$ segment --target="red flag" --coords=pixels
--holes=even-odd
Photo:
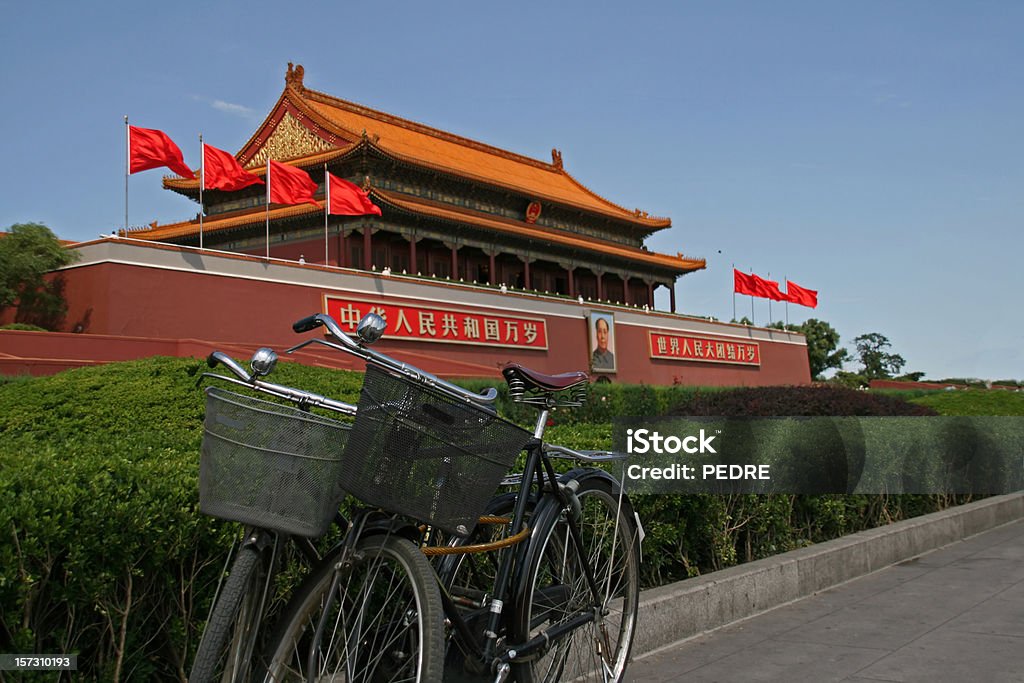
[[[327,173],[327,183],[328,213],[335,215],[365,215],[370,214],[381,215],[381,209],[370,200],[367,193],[356,185],[348,181]]]
[[[765,279],[760,277],[755,274],[753,277],[757,286],[758,296],[776,301],[786,301],[786,296],[780,291],[778,282]]]
[[[787,300],[793,303],[813,308],[817,307],[817,291],[803,288],[787,279]]]
[[[186,178],[194,178],[194,173],[184,162],[182,153],[179,148],[166,134],[159,130],[141,128],[129,125],[129,172],[134,173],[160,167],[166,167]]]
[[[264,182],[260,177],[243,169],[232,154],[203,143],[204,162],[203,173],[203,188],[227,191],[235,191],[254,184],[263,184]]]
[[[275,161],[269,159],[269,168],[267,179],[269,190],[269,199],[270,203],[286,204],[317,203],[314,196],[318,186],[304,170]]]
[[[736,293],[754,296],[761,296],[758,291],[753,275],[748,275],[739,271],[734,268],[734,292]]]

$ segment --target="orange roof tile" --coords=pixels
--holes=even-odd
[[[562,165],[560,152],[552,149],[552,164],[511,152],[313,90],[304,87],[302,67],[289,65],[285,89],[272,111],[236,156],[249,158],[259,148],[258,141],[266,139],[285,107],[300,112],[312,129],[319,129],[321,136],[339,145],[340,149],[291,160],[294,165],[307,168],[341,156],[360,144],[370,144],[388,156],[417,165],[515,191],[538,201],[571,206],[631,223],[651,232],[672,226],[669,218],[652,217],[641,211],[627,209],[595,193],[566,172]],[[198,180],[166,177],[163,182],[167,188],[182,190],[198,188]]]
[[[219,217],[208,217],[204,219],[203,231],[207,234],[234,228],[264,223],[267,216],[266,208],[260,207],[242,211]],[[154,228],[130,232],[129,236],[136,239],[157,241],[175,239],[199,234],[199,220],[192,220],[159,226]],[[277,207],[269,210],[270,221],[318,213],[322,215],[323,209],[322,202],[315,205],[307,203],[298,205]]]
[[[706,268],[706,260],[680,255],[672,256],[635,248],[590,237],[579,237],[560,231],[556,231],[519,221],[498,217],[492,215],[408,196],[400,196],[373,188],[371,194],[385,203],[410,212],[468,224],[514,235],[524,238],[531,238],[586,251],[609,254],[630,260],[670,268],[684,273]]]
[[[559,165],[544,162],[510,152],[312,90],[294,88],[295,92],[314,113],[348,133],[365,131],[377,147],[402,159],[477,180],[516,190],[539,200],[576,206],[655,229],[671,226],[670,219],[649,217],[644,214],[629,210],[602,197],[581,184]]]
[[[372,188],[370,192],[375,200],[413,214],[438,218],[526,238],[531,238],[584,251],[608,254],[636,262],[673,269],[679,272],[689,272],[705,268],[707,263],[702,259],[661,254],[589,237],[584,238],[522,222],[407,196],[402,196]],[[223,216],[206,218],[204,222],[204,232],[208,234],[239,227],[262,224],[266,219],[266,211],[262,208],[253,208]],[[170,240],[198,234],[199,221],[191,220],[130,233],[132,238],[146,240]],[[323,212],[323,201],[316,205],[306,204],[273,208],[269,212],[271,220],[291,218]]]

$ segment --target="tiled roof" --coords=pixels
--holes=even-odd
[[[706,268],[705,259],[666,255],[588,237],[581,237],[506,218],[403,195],[371,189],[371,197],[380,204],[418,215],[441,219],[516,236],[523,239],[532,239],[578,250],[609,255],[640,263],[668,268],[682,273]],[[253,208],[222,216],[205,218],[203,229],[206,234],[264,223],[267,215],[265,208]],[[147,240],[172,240],[197,234],[200,228],[197,219],[130,233],[132,238]],[[272,208],[269,213],[270,221],[315,214],[323,215],[323,201],[317,205],[305,204]]]
[[[520,238],[533,239],[579,250],[612,255],[633,261],[670,268],[684,273],[706,268],[706,260],[680,255],[674,256],[652,252],[590,237],[577,236],[518,221],[494,216],[490,214],[454,207],[449,205],[404,195],[400,195],[373,189],[372,195],[393,206],[416,214],[438,218],[514,235]]]
[[[204,233],[209,234],[240,227],[264,223],[267,218],[266,208],[258,207],[225,215],[205,218],[203,224]],[[198,235],[201,223],[196,219],[187,221],[159,226],[149,229],[130,232],[129,236],[135,239],[158,241],[169,240]],[[272,208],[269,212],[270,221],[301,216],[308,214],[323,214],[323,206],[321,202],[314,206],[310,203]]]
[[[671,226],[671,219],[650,216],[638,209],[630,210],[595,193],[566,172],[562,164],[561,153],[552,149],[552,163],[527,157],[304,87],[302,66],[289,67],[285,89],[272,111],[237,156],[245,162],[270,135],[285,109],[296,112],[309,128],[340,148],[290,160],[294,165],[309,168],[341,156],[361,144],[370,144],[384,154],[408,163],[514,191],[530,199],[577,208],[631,223],[650,233]],[[168,188],[187,191],[198,187],[198,180],[167,177],[163,182]]]
[[[312,110],[344,131],[366,132],[376,146],[398,158],[446,172],[516,190],[531,198],[574,206],[654,228],[669,227],[670,219],[649,217],[641,212],[631,211],[598,195],[576,180],[559,165],[544,162],[510,152],[311,90],[293,88]]]

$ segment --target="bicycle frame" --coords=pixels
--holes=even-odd
[[[520,543],[502,551],[486,628],[484,634],[486,638],[482,648],[445,589],[442,594],[446,617],[450,620],[465,648],[470,649],[478,664],[498,674],[498,680],[504,680],[511,662],[529,659],[533,655],[546,649],[581,626],[596,619],[600,603],[597,580],[589,563],[584,563],[585,576],[594,604],[544,631],[527,642],[507,645],[504,653],[497,655],[497,641],[507,597],[515,586],[522,589],[524,574],[530,563],[525,561],[530,547],[530,543]],[[534,431],[534,440],[526,447],[527,457],[513,512],[510,534],[514,536],[523,531],[531,492],[536,479],[538,506],[533,513],[534,519],[543,519],[573,506],[574,493],[572,487],[561,483],[544,449],[542,437],[550,412],[544,408],[538,416]],[[580,529],[573,515],[568,515],[566,520],[570,539],[580,556],[585,555]],[[512,596],[514,600],[522,600],[519,594]]]

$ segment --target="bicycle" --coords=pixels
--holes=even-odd
[[[500,683],[513,673],[518,681],[622,680],[635,631],[639,589],[639,548],[642,530],[623,489],[609,473],[591,466],[556,475],[551,459],[566,458],[591,465],[623,457],[614,453],[578,451],[542,442],[551,408],[580,404],[588,377],[583,373],[547,376],[513,364],[503,370],[513,396],[540,409],[532,434],[500,419],[490,407],[496,392],[478,396],[353,342],[328,315],[316,314],[293,325],[297,333],[325,326],[335,340],[312,339],[292,349],[316,342],[364,358],[368,364],[355,424],[345,452],[349,489],[364,501],[426,523],[418,528],[391,525],[381,540],[356,527],[311,573],[288,606],[267,650],[267,680],[378,680],[377,674],[427,681],[440,680],[437,662],[447,662],[446,678],[475,677]],[[361,567],[366,557],[386,557],[408,577],[414,602],[393,600],[390,581],[383,590]],[[484,582],[492,582],[490,590],[481,590],[482,580],[465,578],[469,565],[463,560],[440,560],[436,571],[421,561],[424,554],[456,556],[478,551],[498,553]],[[525,470],[503,483],[518,487],[515,494],[490,498],[517,454],[526,450]],[[404,537],[417,551],[400,542],[392,549],[390,539]],[[495,523],[498,532],[480,531]],[[479,520],[481,510],[496,514]]]
[[[211,377],[290,401],[294,408],[211,387],[207,389],[207,406],[200,471],[200,509],[207,514],[244,524],[246,529],[225,563],[226,579],[220,584],[191,670],[190,681],[245,680],[262,676],[269,669],[260,657],[267,632],[265,625],[274,590],[272,585],[284,550],[290,547],[315,576],[343,562],[353,575],[363,572],[362,609],[374,605],[375,577],[387,574],[395,591],[385,597],[393,605],[404,604],[405,634],[418,634],[407,649],[417,680],[437,680],[440,675],[440,635],[423,625],[441,620],[437,586],[423,579],[431,574],[428,562],[409,539],[416,531],[409,521],[368,508],[358,509],[350,521],[337,512],[342,496],[343,449],[352,425],[310,413],[312,406],[354,417],[357,407],[316,394],[266,381],[276,362],[276,353],[261,348],[252,359],[252,374],[222,352],[213,352],[207,360],[211,368],[219,364],[229,369],[235,377],[204,373],[200,379]],[[384,321],[369,318],[357,329],[358,343],[345,336],[350,351],[388,367],[395,361],[365,348],[380,336]],[[322,557],[310,539],[321,538],[333,522],[344,541]],[[485,403],[497,397],[493,390],[482,396],[473,395],[426,374],[449,390]],[[394,598],[403,594],[412,602],[400,603]],[[393,670],[400,670],[393,661],[385,663]],[[345,593],[350,597],[355,591],[349,584]],[[397,592],[404,586],[411,587],[405,594]]]
[[[262,651],[261,626],[271,608],[274,579],[287,546],[308,566],[321,559],[312,539],[322,536],[333,521],[344,527],[345,521],[336,517],[338,492],[333,489],[336,469],[349,425],[309,412],[314,405],[344,415],[354,416],[355,406],[264,380],[278,361],[272,350],[262,348],[252,357],[250,373],[224,353],[216,351],[207,358],[210,368],[220,365],[230,370],[234,377],[205,373],[198,379],[213,378],[290,401],[295,408],[212,387],[206,389],[206,413],[200,467],[200,510],[209,515],[243,524],[243,532],[229,551],[190,674],[190,681],[249,680],[253,658]],[[288,473],[301,465],[308,476],[298,482]]]

